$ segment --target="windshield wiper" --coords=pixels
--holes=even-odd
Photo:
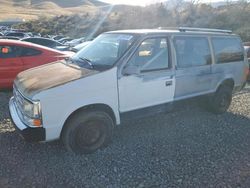
[[[94,68],[92,63],[91,60],[87,59],[88,58],[79,57],[77,58],[87,63],[90,67],[92,70]]]

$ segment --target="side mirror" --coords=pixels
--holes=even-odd
[[[140,69],[136,66],[128,65],[130,66],[127,66],[124,68],[122,73],[125,75],[139,75],[140,73]]]

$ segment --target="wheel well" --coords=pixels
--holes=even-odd
[[[224,85],[228,86],[233,89],[234,87],[234,81],[231,77],[230,79],[227,79],[222,82],[219,87],[223,86]]]
[[[64,125],[68,122],[70,118],[71,118],[76,114],[80,112],[95,111],[102,111],[107,113],[112,119],[114,124],[116,124],[116,118],[114,113],[111,107],[105,104],[90,104],[92,105],[88,105],[80,108],[71,113],[65,122]]]
[[[102,111],[107,113],[112,119],[114,124],[116,124],[116,118],[114,113],[111,107],[107,105],[103,104],[90,104],[92,105],[88,105],[80,108],[71,113],[67,119],[66,120],[61,131],[61,136],[63,131],[63,130],[65,127],[65,126],[70,119],[75,115],[80,112],[97,111]]]

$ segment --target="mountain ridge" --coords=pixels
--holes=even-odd
[[[50,18],[56,16],[64,15],[79,14],[86,14],[93,15],[97,13],[102,7],[108,7],[109,4],[96,0],[73,0],[69,1],[61,0],[49,0],[45,1],[39,0],[0,0],[0,21],[4,22],[6,20],[36,20],[42,17],[46,17]]]
[[[94,6],[105,6],[109,4],[96,0],[72,0],[68,1],[62,0],[45,0],[47,1],[39,0],[11,0],[8,2],[12,2],[13,5],[16,6],[20,5],[21,6],[25,4],[28,5],[34,5],[44,3],[50,2],[55,4],[60,7],[65,8],[73,7],[77,7],[85,5]],[[0,0],[0,4],[1,2],[6,0]]]

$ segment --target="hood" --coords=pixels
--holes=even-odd
[[[19,73],[14,82],[15,85],[21,93],[27,97],[31,98],[36,94],[40,92],[57,86],[62,85],[75,80],[94,74],[98,72],[98,71],[81,68],[71,66],[64,63],[66,61],[61,61],[57,62],[45,65],[35,68]]]

